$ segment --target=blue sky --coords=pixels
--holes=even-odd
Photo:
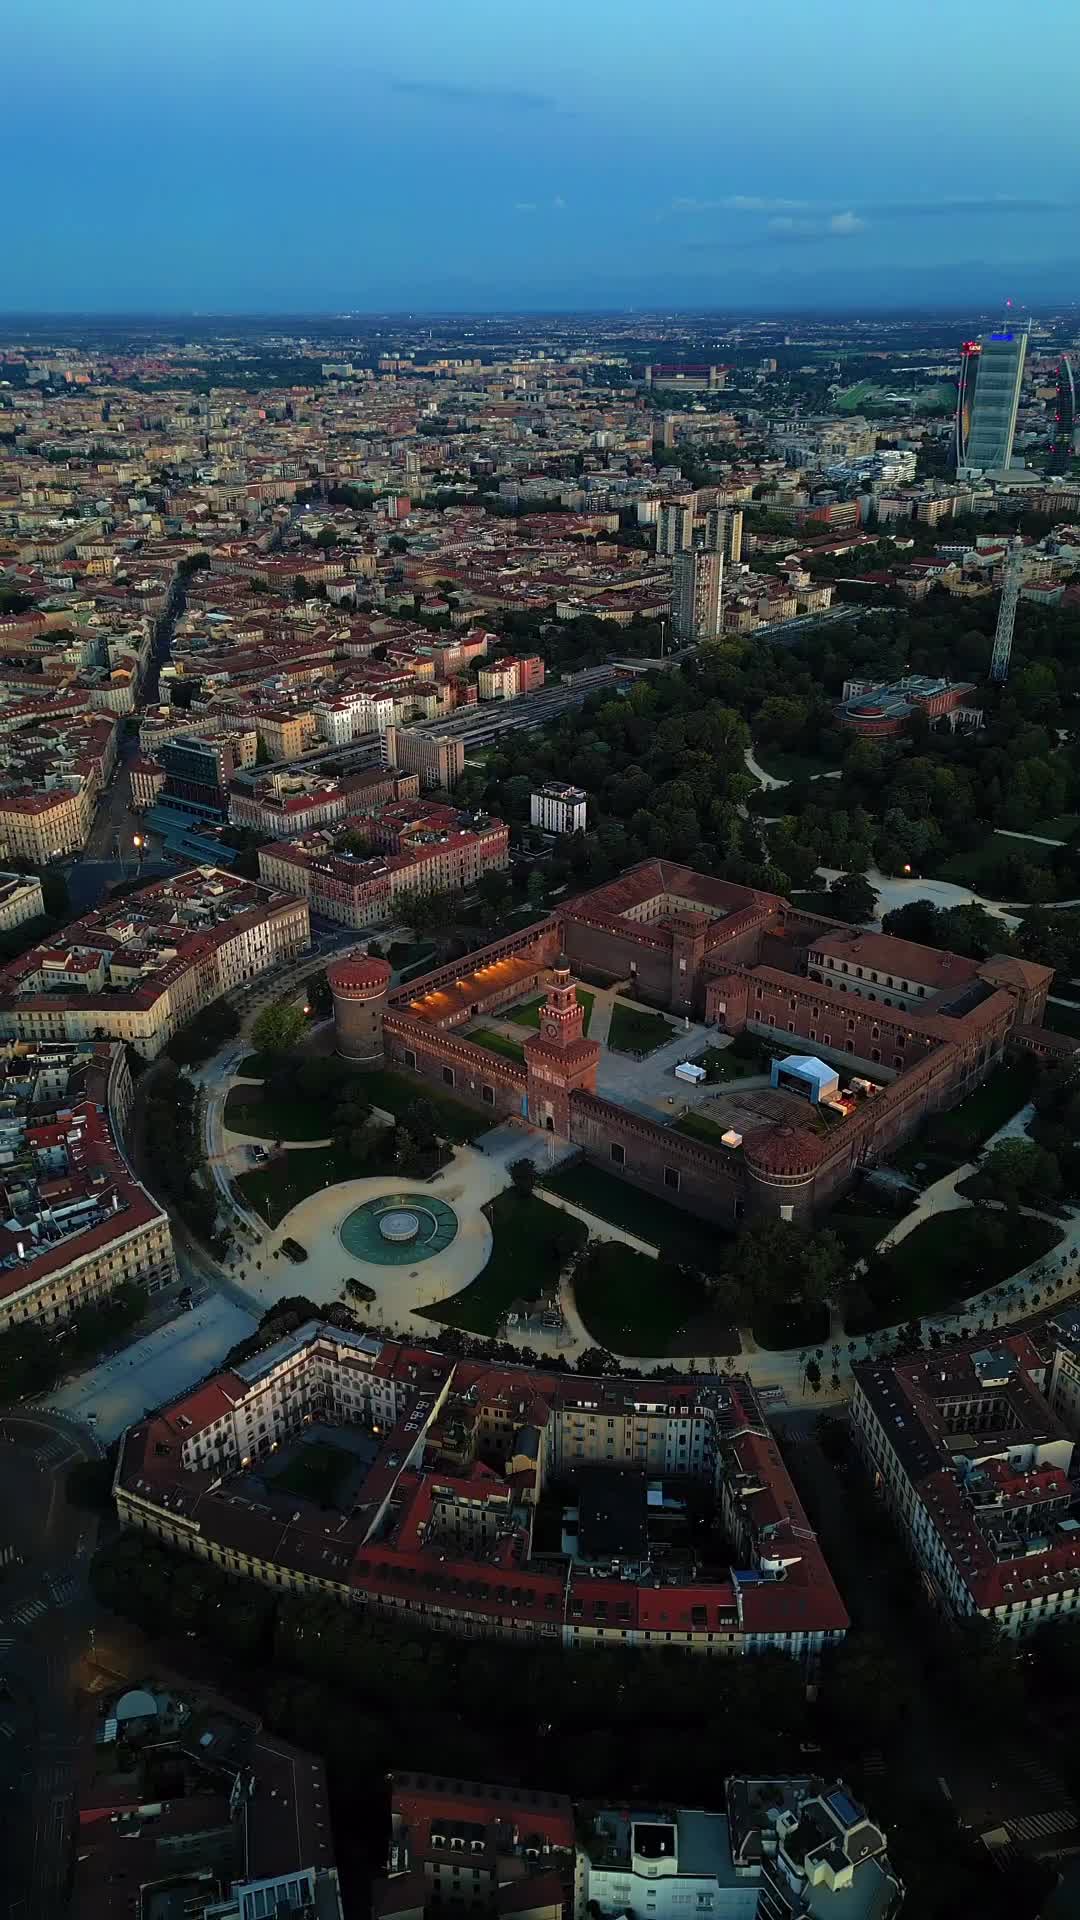
[[[1077,0],[1042,0],[1027,14],[1011,0],[915,0],[887,9],[862,0],[684,0],[665,8],[640,0],[457,0],[412,0],[401,8],[356,0],[186,0],[181,8],[130,0],[5,0],[0,35],[5,81],[0,119],[0,163],[9,201],[0,269],[0,310],[332,310],[665,305],[956,304],[1008,295],[1042,306],[1080,294],[1080,152],[1074,137],[1080,25]]]

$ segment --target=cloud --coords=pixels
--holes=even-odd
[[[565,210],[567,203],[564,197],[560,195],[556,195],[552,197],[551,206],[554,211],[561,211]]]
[[[849,237],[864,231],[868,222],[850,210],[834,213],[823,219],[778,215],[769,219],[767,231],[771,237],[781,239],[808,238]]]
[[[689,197],[680,197],[672,200],[671,207],[672,212],[695,214],[718,212],[773,213],[797,212],[811,210],[813,203],[801,200],[768,198],[756,196],[735,195],[714,199],[701,199]]]
[[[868,222],[851,210],[831,215],[826,227],[831,235],[846,236],[857,234],[866,228]]]
[[[492,105],[509,107],[515,110],[533,111],[551,109],[556,104],[550,97],[528,90],[490,86],[477,86],[394,78],[390,82],[392,91],[459,106]]]
[[[518,201],[514,203],[514,211],[523,214],[531,214],[538,211],[538,204],[534,201]]]
[[[517,201],[513,204],[515,213],[530,215],[545,211],[563,212],[568,204],[563,196],[556,194],[549,200],[542,201],[528,200]]]

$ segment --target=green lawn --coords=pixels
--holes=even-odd
[[[584,1224],[534,1195],[524,1196],[510,1188],[496,1197],[486,1210],[494,1234],[490,1260],[477,1278],[458,1294],[417,1311],[434,1320],[480,1334],[497,1333],[514,1299],[536,1300],[554,1282],[568,1253],[584,1244],[588,1233]]]
[[[265,1056],[257,1052],[253,1052],[244,1057],[235,1070],[238,1075],[249,1078],[261,1080],[265,1078],[271,1064]]]
[[[357,1464],[356,1456],[346,1450],[322,1441],[314,1441],[299,1452],[282,1471],[267,1477],[274,1490],[291,1494],[328,1508],[335,1506],[338,1493]]]
[[[1051,817],[1035,823],[1028,831],[1035,835],[1051,839],[1066,841],[1080,828],[1080,814],[1073,813]]]
[[[634,1054],[649,1054],[670,1040],[677,1030],[674,1024],[659,1014],[645,1011],[616,999],[613,1004],[608,1044],[611,1049]]]
[[[419,1075],[384,1068],[365,1070],[360,1077],[363,1089],[372,1104],[392,1114],[395,1119],[404,1119],[411,1104],[421,1099],[436,1110],[439,1129],[445,1138],[459,1142],[468,1142],[493,1123],[493,1117],[471,1109],[448,1093],[444,1093]]]
[[[600,1169],[582,1162],[544,1177],[544,1185],[603,1219],[658,1247],[670,1259],[711,1271],[721,1267],[730,1249],[730,1238],[719,1228]]]
[[[271,1227],[276,1226],[290,1209],[322,1188],[356,1177],[365,1177],[379,1170],[369,1165],[358,1171],[346,1150],[332,1147],[293,1148],[275,1156],[267,1164],[239,1175],[234,1184],[249,1205],[263,1217]]]
[[[689,1137],[702,1140],[708,1145],[720,1145],[725,1128],[714,1120],[699,1111],[691,1110],[680,1117],[674,1124],[671,1130]]]
[[[227,1096],[224,1114],[225,1126],[236,1132],[267,1140],[317,1140],[327,1138],[331,1127],[332,1111],[325,1101],[308,1100],[301,1097],[281,1097],[268,1094],[261,1088],[248,1084],[231,1088]]]
[[[525,1055],[523,1045],[502,1034],[487,1028],[471,1030],[466,1037],[472,1042],[492,1052],[503,1055],[520,1063],[524,1063]]]
[[[595,1342],[617,1354],[634,1357],[668,1357],[695,1351],[686,1341],[687,1329],[707,1309],[707,1298],[700,1282],[667,1263],[633,1250],[620,1241],[595,1242],[575,1279],[575,1300],[582,1319]]]
[[[767,746],[754,746],[754,757],[765,772],[775,779],[790,782],[802,781],[836,771],[835,763],[818,755],[787,752]]]
[[[872,1265],[868,1275],[869,1311],[848,1315],[847,1332],[858,1333],[944,1312],[961,1305],[965,1299],[999,1284],[1052,1249],[1062,1239],[1061,1229],[1047,1221],[1019,1214],[1007,1224],[999,1246],[987,1248],[980,1239],[980,1211],[975,1209],[933,1214]]]
[[[546,996],[541,994],[506,1010],[502,1017],[515,1023],[539,1031],[540,1017],[540,1010],[544,1004]],[[585,1011],[584,1032],[587,1036],[596,995],[583,987],[577,986],[577,999]]]
[[[1033,1060],[1021,1058],[998,1066],[982,1085],[951,1111],[933,1116],[926,1130],[926,1143],[936,1153],[957,1153],[962,1161],[1023,1107],[1029,1098],[1038,1070]]]
[[[994,832],[978,849],[954,854],[933,864],[931,870],[935,878],[944,879],[982,893],[992,899],[1021,899],[1020,895],[999,875],[1003,862],[1010,857],[1021,858],[1026,866],[1041,869],[1050,868],[1055,851],[1052,847]],[[1045,898],[1051,899],[1056,889],[1049,875]]]

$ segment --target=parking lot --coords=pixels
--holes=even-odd
[[[49,1394],[48,1405],[89,1423],[102,1443],[107,1444],[145,1412],[187,1389],[219,1364],[227,1350],[254,1330],[258,1316],[215,1293],[205,1296],[190,1312],[184,1312],[94,1368],[79,1375]]]

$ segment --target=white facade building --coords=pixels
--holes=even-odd
[[[532,792],[530,798],[530,820],[532,826],[559,835],[586,831],[587,795],[583,789],[557,782],[550,782]]]

